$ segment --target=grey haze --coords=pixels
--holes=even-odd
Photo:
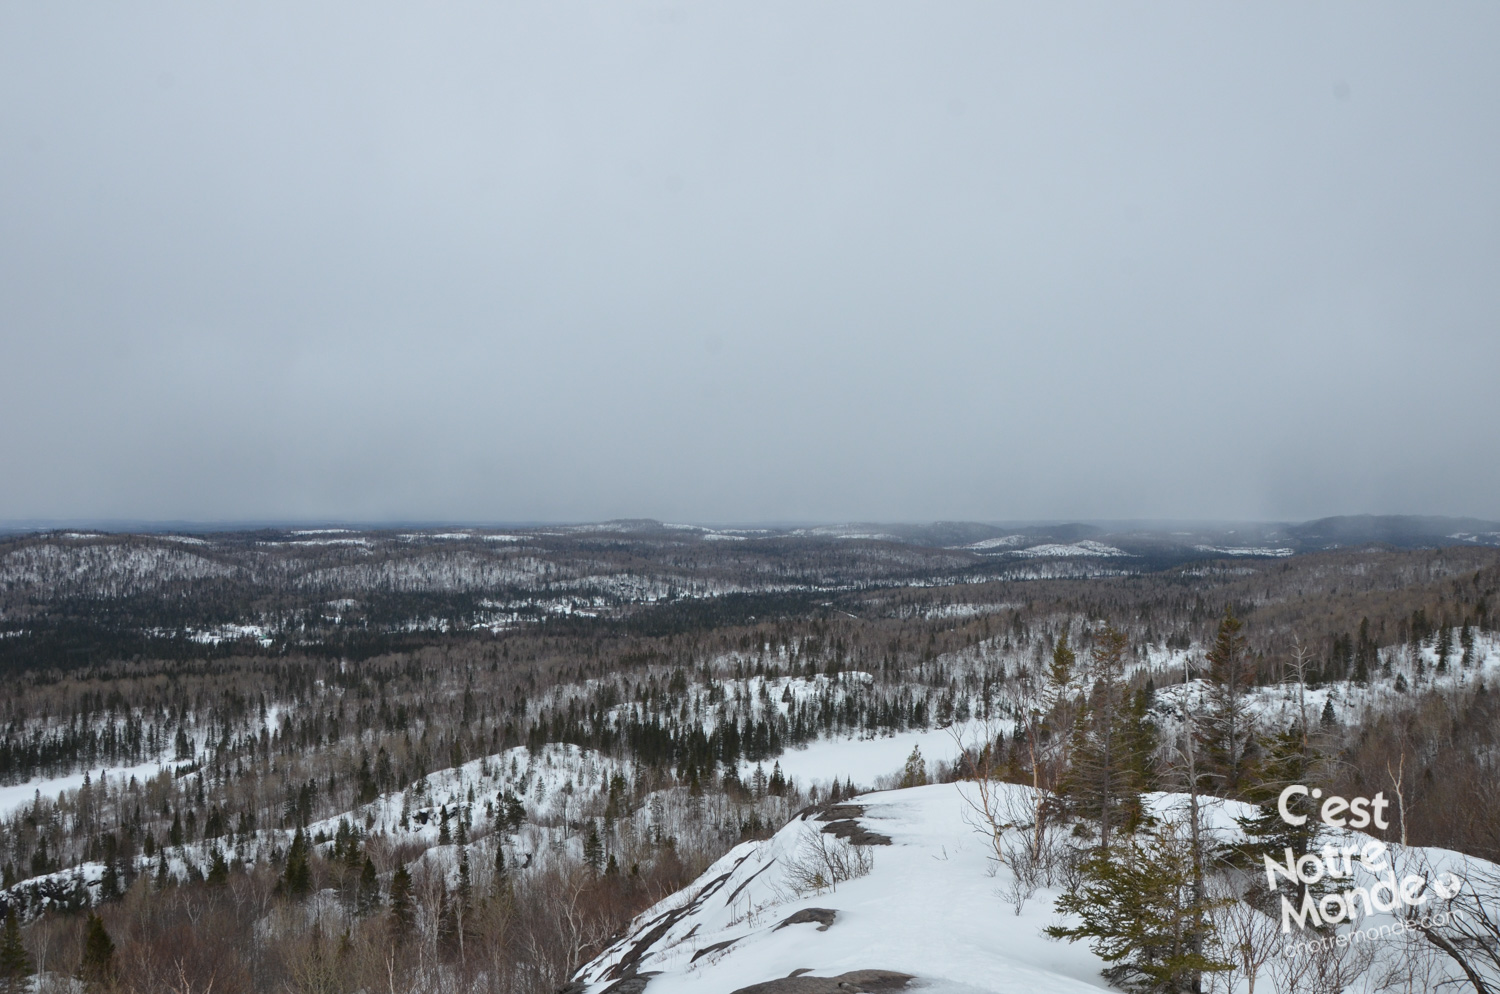
[[[1500,334],[1500,8],[1493,4],[239,4],[16,4],[0,5],[0,518],[564,520],[635,516],[704,521],[1189,517],[1287,519],[1356,512],[1500,515]]]

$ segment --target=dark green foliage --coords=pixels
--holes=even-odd
[[[1070,765],[1061,783],[1061,791],[1072,811],[1098,823],[1101,848],[1108,848],[1114,831],[1134,829],[1141,819],[1141,793],[1147,787],[1144,772],[1149,759],[1138,750],[1151,744],[1150,734],[1144,727],[1144,708],[1139,716],[1128,698],[1122,675],[1129,642],[1124,634],[1108,625],[1096,637],[1090,673],[1092,687],[1081,703],[1074,727]]]
[[[375,866],[370,857],[366,856],[363,861],[356,893],[356,913],[362,916],[370,914],[380,904],[380,892],[379,881]]]
[[[784,796],[787,789],[787,782],[785,777],[778,762],[774,764],[768,783],[768,792],[774,796]]]
[[[294,897],[308,896],[312,889],[310,844],[304,830],[298,827],[287,852],[282,884],[285,892]]]
[[[33,963],[22,942],[19,920],[20,916],[19,909],[12,906],[6,915],[3,929],[0,933],[0,994],[21,994],[29,988],[29,979],[34,973]]]
[[[213,852],[209,871],[205,879],[207,884],[211,886],[221,886],[227,884],[229,868],[222,851],[215,845]]]
[[[1254,671],[1242,622],[1227,607],[1219,625],[1214,645],[1208,653],[1210,690],[1208,712],[1200,726],[1206,768],[1222,792],[1228,796],[1236,796],[1244,785],[1255,775],[1255,762],[1258,755],[1258,743],[1254,730],[1253,717],[1247,705],[1246,693],[1254,681]]]
[[[926,762],[921,753],[919,746],[915,746],[906,761],[898,787],[905,788],[927,785],[928,781]]]
[[[114,944],[107,931],[103,920],[99,915],[91,913],[87,921],[83,951],[78,970],[78,977],[90,986],[106,986],[114,977]]]
[[[1247,799],[1257,804],[1257,813],[1237,820],[1248,841],[1228,855],[1232,862],[1249,872],[1252,883],[1262,895],[1264,909],[1275,910],[1274,896],[1265,893],[1264,856],[1284,863],[1286,849],[1290,848],[1296,856],[1315,851],[1320,846],[1321,823],[1317,816],[1317,801],[1305,793],[1288,798],[1288,810],[1308,817],[1302,825],[1294,826],[1283,820],[1278,809],[1279,794],[1287,785],[1315,783],[1317,758],[1301,728],[1294,725],[1271,740],[1261,776],[1246,792]],[[1295,907],[1300,907],[1309,886],[1298,880],[1295,885],[1278,878],[1278,886],[1292,886],[1290,897]]]
[[[602,872],[605,856],[604,846],[597,829],[597,826],[591,823],[584,842],[583,851],[585,863],[597,873]]]
[[[393,874],[389,894],[389,905],[388,920],[393,941],[399,944],[403,942],[411,935],[415,925],[415,910],[412,879],[406,867],[403,863],[397,867]]]
[[[1045,930],[1050,937],[1071,940],[1089,939],[1091,950],[1111,965],[1102,974],[1112,983],[1130,991],[1188,993],[1200,989],[1202,974],[1230,968],[1194,950],[1205,948],[1212,933],[1208,903],[1194,900],[1191,842],[1176,825],[1168,824],[1155,834],[1122,838],[1112,847],[1095,849],[1082,864],[1083,882],[1077,890],[1058,898],[1058,911],[1078,916],[1078,925],[1052,925]]]

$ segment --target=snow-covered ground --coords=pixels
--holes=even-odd
[[[886,970],[915,975],[933,992],[989,991],[1028,994],[1095,991],[1102,987],[1101,962],[1085,948],[1048,941],[1039,931],[1053,920],[1049,902],[1029,902],[1019,916],[1000,896],[985,842],[966,821],[967,807],[954,784],[870,794],[857,800],[866,808],[860,824],[891,838],[893,845],[869,847],[874,863],[869,875],[837,884],[836,890],[798,895],[788,871],[807,837],[823,825],[797,818],[769,840],[739,845],[707,871],[696,884],[639,917],[639,929],[672,910],[700,902],[656,940],[637,964],[638,972],[662,971],[648,981],[650,994],[721,994],[804,970],[826,977],[857,970]],[[608,986],[607,974],[642,938],[634,932],[580,971],[592,994]],[[813,923],[777,927],[786,917],[807,906],[834,910],[838,916],[826,932]],[[733,945],[704,953],[727,941]]]
[[[738,845],[688,887],[639,916],[627,934],[578,972],[585,994],[600,994],[624,977],[646,977],[649,994],[724,994],[799,973],[823,978],[872,969],[912,976],[912,990],[942,994],[1063,994],[1108,989],[1100,973],[1105,965],[1084,943],[1071,944],[1047,939],[1042,929],[1064,920],[1054,909],[1060,889],[1043,886],[1022,903],[1010,898],[1011,870],[995,865],[988,839],[977,831],[971,805],[974,785],[945,784],[862,795],[854,799],[859,827],[889,838],[890,844],[861,847],[871,858],[866,875],[811,889],[796,868],[809,860],[809,840],[816,840],[827,823],[804,813],[769,840]],[[1352,976],[1342,989],[1373,992],[1399,965],[1422,984],[1454,985],[1457,970],[1416,935],[1395,933],[1368,938],[1369,968]],[[1457,874],[1465,884],[1500,881],[1500,867],[1441,850],[1392,847],[1388,857],[1401,874],[1426,869],[1431,880],[1444,871]],[[1238,834],[1234,818],[1250,809],[1234,802],[1213,802],[1204,815],[1210,833],[1222,840]],[[1182,807],[1183,795],[1157,794],[1148,799],[1152,812],[1166,820]],[[1286,974],[1262,967],[1254,989],[1264,991],[1287,989]],[[1245,975],[1214,976],[1215,990],[1247,991]],[[1378,929],[1394,919],[1379,912],[1342,929]],[[1329,841],[1360,846],[1371,841],[1358,833],[1338,832]],[[817,910],[820,921],[784,924],[803,909]],[[1290,947],[1274,933],[1261,940],[1277,954]],[[1353,884],[1368,886],[1376,876],[1356,867]],[[1025,793],[1025,788],[999,785],[999,790]]]
[[[171,768],[171,763],[152,761],[133,766],[96,768],[60,777],[30,780],[24,783],[0,787],[0,817],[6,816],[32,803],[39,796],[54,800],[66,791],[73,791],[81,787],[87,775],[95,785],[107,779],[110,785],[116,788],[129,782],[132,777],[142,781],[155,777],[161,770]]]
[[[820,739],[805,746],[788,749],[774,759],[758,764],[741,762],[741,777],[746,779],[757,764],[769,774],[777,762],[786,777],[804,787],[816,785],[823,789],[836,777],[841,782],[851,778],[859,786],[874,786],[881,778],[900,773],[913,748],[919,748],[930,769],[939,761],[952,761],[962,751],[958,741],[969,743],[960,727],[958,740],[949,729],[906,731],[883,737],[865,738],[850,737]]]

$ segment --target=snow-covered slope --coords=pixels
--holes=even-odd
[[[614,994],[638,991],[646,975],[650,994],[725,994],[806,970],[805,976],[834,978],[856,971],[887,971],[916,977],[912,984],[932,992],[1080,992],[1100,989],[1100,961],[1082,947],[1051,942],[1040,931],[1054,920],[1049,898],[1026,903],[1019,914],[1002,896],[985,839],[974,830],[959,785],[945,784],[869,794],[828,814],[804,813],[768,840],[741,844],[720,860],[691,887],[640,916],[632,930],[579,973],[580,990],[600,994],[627,979]],[[891,841],[857,848],[872,857],[869,874],[821,890],[799,889],[797,866],[808,862],[810,839],[835,837],[822,831],[843,819],[846,832],[860,828]],[[783,921],[806,909],[818,909],[806,922],[782,926]],[[834,912],[831,926],[819,924],[825,910]]]

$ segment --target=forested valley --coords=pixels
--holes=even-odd
[[[1335,795],[1400,794],[1401,822],[1390,838],[1500,862],[1500,549],[1480,543],[1322,542],[1311,532],[1263,536],[1245,548],[1218,537],[1119,536],[1078,529],[1018,534],[957,525],[913,534],[712,531],[630,523],[569,531],[357,532],[338,529],[169,536],[47,532],[0,541],[0,867],[3,871],[0,983],[7,989],[234,992],[559,991],[642,911],[686,885],[739,841],[768,837],[799,812],[864,792],[935,780],[1026,784],[1051,798],[1043,819],[1087,825],[1104,846],[1146,817],[1140,796],[1186,788],[1264,806],[1267,787],[1292,778]],[[926,760],[875,770],[852,750],[887,740],[925,744]]]

